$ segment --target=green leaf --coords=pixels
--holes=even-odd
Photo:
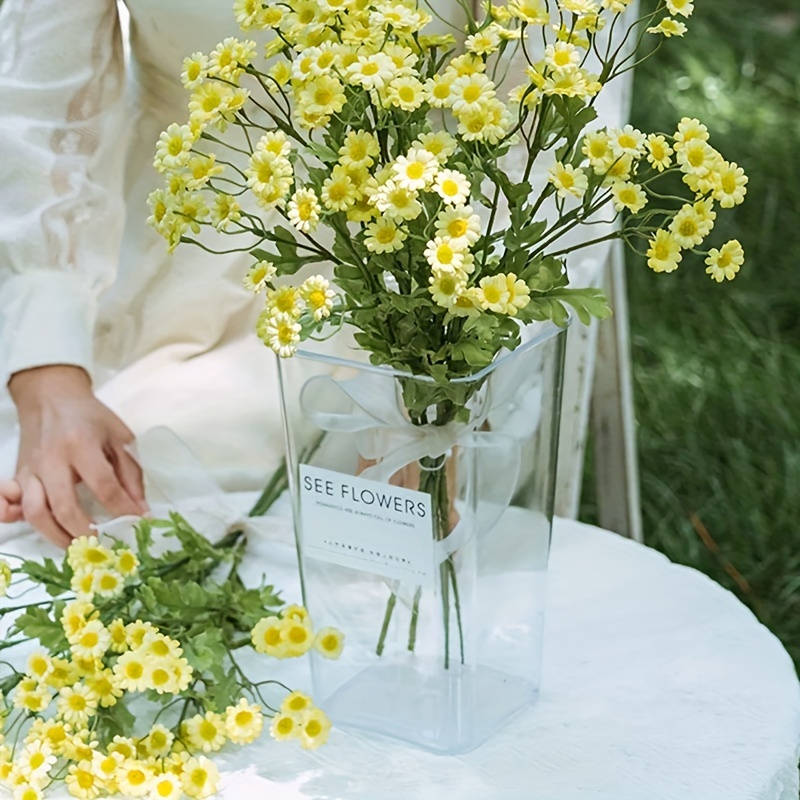
[[[28,637],[38,639],[43,647],[53,652],[65,649],[68,643],[60,622],[51,617],[50,613],[46,608],[39,606],[30,606],[15,619],[14,628]]]
[[[50,596],[58,596],[70,590],[70,583],[73,573],[65,558],[63,568],[59,568],[52,558],[45,558],[43,562],[30,560],[22,562],[18,570],[25,574],[34,581],[43,585]]]
[[[559,299],[572,306],[575,310],[581,322],[589,324],[592,318],[603,319],[609,318],[612,314],[606,295],[600,288],[562,288],[549,293],[547,297]]]

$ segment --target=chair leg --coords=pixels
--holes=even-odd
[[[625,279],[624,247],[622,241],[615,241],[611,249],[606,269],[606,287],[615,316],[599,325],[597,358],[592,399],[592,432],[594,440],[598,510],[599,522],[602,527],[641,542],[643,538],[633,398],[627,298]]]

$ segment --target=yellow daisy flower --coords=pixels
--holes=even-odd
[[[466,279],[462,270],[446,268],[434,268],[429,279],[429,291],[435,303],[444,308],[450,308],[461,294],[466,290]],[[343,645],[343,635],[340,640],[337,635],[339,632],[329,628],[321,630],[315,639],[315,649],[327,658],[337,658],[341,652],[339,645]]]
[[[616,211],[620,212],[626,209],[635,214],[639,212],[647,204],[648,200],[644,190],[640,185],[630,182],[621,181],[616,183],[612,186],[612,191],[613,205]]]
[[[731,240],[718,249],[714,248],[710,250],[705,262],[708,265],[706,271],[715,281],[720,282],[726,279],[730,281],[734,279],[744,261],[744,252],[738,240]]]
[[[428,187],[435,179],[439,170],[439,163],[435,156],[427,150],[413,148],[408,151],[407,156],[399,156],[392,166],[392,174],[397,184],[401,187],[411,191],[419,191]]]
[[[225,743],[227,737],[225,720],[221,715],[208,710],[205,714],[198,714],[182,723],[182,732],[187,742],[192,749],[206,753],[220,750]]]
[[[401,249],[408,234],[392,219],[381,219],[367,225],[366,230],[365,246],[370,252],[381,253],[392,252]]]
[[[571,196],[581,198],[588,187],[588,179],[581,168],[559,162],[556,162],[554,166],[550,168],[548,175],[549,182],[556,188],[558,196],[565,199]]]
[[[479,216],[473,212],[472,206],[467,205],[449,206],[440,212],[436,219],[436,236],[453,240],[453,245],[464,250],[477,242],[481,234],[481,221]]]
[[[674,36],[683,36],[686,32],[687,28],[685,24],[668,17],[666,17],[660,21],[658,25],[646,28],[646,33],[660,34],[668,38]]]
[[[217,792],[220,780],[218,769],[212,761],[203,755],[190,758],[184,763],[181,778],[183,790],[189,797],[198,800],[204,800]]]
[[[263,729],[263,716],[260,706],[248,703],[246,699],[242,698],[237,705],[228,707],[225,714],[225,725],[227,736],[233,743],[242,745],[255,741],[260,735]]]
[[[117,782],[119,790],[124,796],[134,798],[143,797],[149,794],[154,776],[152,768],[143,762],[135,758],[128,758],[117,768]]]
[[[312,699],[308,695],[298,691],[294,691],[288,695],[283,701],[280,709],[280,713],[298,717],[307,710],[313,707]]]
[[[300,742],[304,749],[315,749],[323,744],[327,741],[331,727],[330,721],[325,713],[321,710],[317,708],[312,708],[304,713],[298,725]]]
[[[280,713],[273,717],[270,727],[270,732],[273,738],[280,742],[299,737],[301,728],[299,721],[292,714]]]
[[[309,187],[295,192],[288,205],[288,217],[291,224],[300,231],[308,233],[315,231],[320,219],[320,204],[315,192]]]
[[[671,156],[674,151],[667,142],[664,136],[654,134],[650,134],[647,139],[646,145],[647,149],[647,160],[659,173],[671,166]]]
[[[297,345],[300,341],[301,326],[296,321],[294,317],[288,314],[277,312],[269,315],[264,324],[262,340],[281,358],[291,357],[297,351]]]
[[[455,138],[445,131],[422,133],[412,144],[412,148],[423,149],[433,154],[441,166],[449,159],[455,152],[459,143]]]
[[[424,255],[429,265],[433,268],[441,268],[453,270],[459,270],[463,267],[464,261],[464,250],[456,245],[453,240],[436,236],[433,240],[429,241],[424,252]]]
[[[183,789],[181,780],[177,775],[169,773],[163,773],[154,777],[151,784],[149,797],[153,800],[179,800],[183,794]]]
[[[463,174],[457,171],[449,169],[443,169],[436,174],[433,189],[442,199],[446,204],[454,206],[463,206],[468,202],[471,190],[471,183]]]
[[[646,254],[648,259],[648,266],[656,272],[671,272],[677,269],[682,257],[680,244],[674,235],[670,231],[659,229],[649,243],[649,247]]]
[[[244,287],[250,292],[257,293],[265,289],[277,272],[275,265],[269,261],[260,261],[249,268],[243,280]]]
[[[731,208],[743,202],[747,191],[746,186],[749,180],[743,169],[734,162],[723,162],[722,166],[715,169],[711,179],[714,185],[713,198],[719,202],[722,208]]]
[[[80,682],[71,687],[65,687],[60,690],[57,702],[57,712],[60,719],[78,728],[85,726],[90,718],[97,713],[97,700],[88,687]]]
[[[318,322],[328,317],[333,306],[334,291],[330,288],[330,284],[328,280],[319,274],[306,279],[300,288],[300,293],[312,314],[314,320]]]
[[[508,287],[506,275],[502,274],[492,276],[486,276],[480,280],[479,286],[476,290],[476,299],[481,308],[485,310],[493,311],[497,313],[506,313],[507,305],[511,297]]]

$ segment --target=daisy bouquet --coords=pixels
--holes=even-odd
[[[328,338],[346,327],[373,363],[426,381],[399,380],[404,413],[411,425],[441,427],[470,421],[469,405],[479,385],[458,380],[477,373],[519,345],[526,324],[546,320],[565,326],[571,309],[584,322],[610,315],[601,290],[570,286],[565,259],[575,249],[618,236],[643,254],[654,272],[674,272],[686,251],[703,253],[712,279],[733,279],[743,262],[743,248],[734,240],[709,250],[705,245],[718,211],[743,202],[748,178],[711,146],[707,128],[697,119],[682,119],[675,132],[646,133],[630,127],[598,127],[596,101],[606,85],[635,66],[638,51],[657,49],[665,39],[684,35],[692,0],[660,0],[652,11],[638,17],[630,0],[520,0],[472,7],[462,1],[464,26],[451,35],[435,10],[410,0],[235,0],[234,14],[246,37],[225,39],[210,53],[186,57],[182,79],[190,95],[187,121],[169,126],[158,143],[155,166],[167,179],[150,197],[151,223],[173,248],[184,242],[215,252],[247,252],[253,258],[244,285],[265,297],[256,334],[282,358],[290,358],[303,340]],[[444,540],[454,525],[444,456],[418,458],[418,487],[434,499],[434,538]],[[440,566],[445,619],[459,595],[451,555]],[[599,221],[605,212],[620,222],[601,237],[569,235],[581,226]],[[686,197],[659,194],[657,181],[670,172],[682,175]],[[217,233],[232,244],[220,247],[209,236]]]
[[[249,651],[276,658],[299,658],[313,647],[328,658],[337,658],[344,644],[341,633],[331,628],[315,631],[304,607],[285,605],[272,585],[246,588],[238,573],[246,542],[241,531],[234,531],[212,545],[175,512],[167,520],[144,519],[135,527],[135,546],[96,536],[76,538],[59,565],[52,560],[0,560],[0,594],[6,598],[0,617],[12,620],[0,649],[28,652],[24,669],[4,659],[5,674],[0,680],[0,782],[19,800],[40,800],[48,788],[64,784],[70,795],[85,800],[116,795],[164,800],[213,797],[221,776],[212,759],[226,745],[243,745],[259,739],[266,722],[276,740],[296,739],[304,748],[315,748],[326,741],[331,723],[305,693],[293,692],[278,681],[251,678],[243,667]],[[21,601],[32,591],[43,599]]]

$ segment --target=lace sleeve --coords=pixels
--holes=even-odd
[[[15,371],[50,364],[74,364],[91,371],[93,330],[97,295],[115,278],[123,216],[121,189],[122,148],[119,140],[124,81],[123,53],[116,0],[5,0],[0,7],[0,290],[0,378],[3,386]]]

